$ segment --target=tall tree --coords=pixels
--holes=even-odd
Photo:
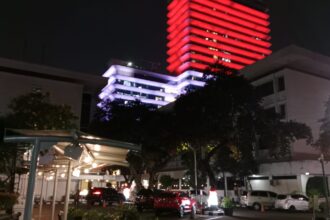
[[[283,122],[275,115],[270,115],[266,113],[260,105],[260,101],[256,96],[254,87],[243,77],[233,74],[229,75],[220,73],[217,77],[212,77],[207,83],[205,87],[182,97],[176,101],[174,108],[178,124],[177,131],[181,139],[182,146],[188,144],[196,150],[199,154],[198,162],[200,171],[207,174],[210,178],[211,185],[215,183],[214,168],[226,171],[244,174],[251,173],[256,170],[255,158],[253,153],[259,140],[262,140],[270,150],[281,149],[280,153],[287,154],[291,143],[294,139],[305,138],[310,140],[311,135],[310,130],[306,125],[295,122]]]
[[[48,129],[69,129],[77,127],[76,124],[77,118],[72,111],[70,106],[66,105],[57,105],[50,102],[50,93],[34,92],[26,94],[22,95],[15,98],[10,102],[9,107],[10,112],[5,118],[5,123],[7,127],[25,129],[37,129],[41,130]]]
[[[329,156],[330,142],[330,98],[329,98],[325,105],[325,112],[324,117],[320,120],[321,124],[320,128],[320,132],[318,140],[314,143],[314,147],[315,147],[320,150],[320,152],[328,156]]]
[[[124,105],[114,102],[104,102],[102,110],[98,114],[95,121],[91,124],[91,132],[96,134],[115,139],[118,139],[135,143],[141,145],[141,152],[130,152],[127,157],[132,176],[133,175],[138,188],[142,188],[141,180],[143,173],[149,173],[149,182],[150,188],[154,186],[157,179],[156,173],[164,167],[175,153],[175,144],[173,144],[170,135],[170,127],[172,122],[171,115],[165,112],[161,112],[148,109],[146,106],[138,102],[133,103],[130,105]]]
[[[3,143],[4,128],[31,129],[71,129],[76,127],[76,123],[77,117],[72,112],[70,107],[66,105],[58,105],[50,103],[49,95],[48,93],[34,92],[15,97],[10,103],[8,107],[10,111],[8,115],[1,116],[0,121],[0,156],[4,159],[0,161],[0,173],[8,177],[2,182],[6,187],[6,191],[14,191],[14,179],[16,171],[16,159],[21,158],[22,152],[17,150],[15,146],[7,143]]]

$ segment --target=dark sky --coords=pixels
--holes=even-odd
[[[162,63],[165,67],[166,59],[166,10],[167,0],[60,0],[56,1],[38,0],[29,1],[21,0],[11,0],[2,3],[0,11],[0,56],[84,72],[96,74],[102,74],[106,68],[108,61],[112,58],[128,60],[145,60]],[[282,47],[291,43],[295,43],[312,50],[325,54],[330,56],[330,25],[330,0],[267,0],[270,4],[270,8],[273,50],[277,50]]]

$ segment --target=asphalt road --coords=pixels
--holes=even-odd
[[[216,219],[225,220],[312,220],[312,213],[302,212],[290,212],[284,211],[268,210],[264,212],[256,211],[244,208],[236,208],[234,211],[234,216],[231,217],[227,216],[215,216],[201,215],[197,215],[195,219],[198,220],[218,220]],[[142,214],[140,220],[183,220],[176,217],[176,215],[172,213],[163,213],[157,218],[153,211],[147,211]],[[51,215],[50,216],[51,211],[50,206],[46,205],[43,208],[43,213],[40,219],[38,215],[39,211],[39,206],[34,207],[33,214],[33,219],[38,220],[49,220]],[[59,210],[63,210],[63,206],[57,206],[56,217]],[[190,215],[188,214],[182,219],[190,219]],[[58,220],[57,216],[55,219]]]
[[[237,208],[234,212],[234,216],[231,217],[227,216],[213,216],[201,215],[197,215],[195,219],[200,220],[214,220],[218,219],[225,220],[312,220],[312,213],[300,212],[291,212],[283,211],[269,210],[264,212],[260,212],[243,208]],[[180,219],[175,216],[175,214],[171,213],[164,213],[158,218],[154,216],[153,212],[148,212],[143,214],[145,216],[141,219],[150,220],[173,220]],[[184,219],[190,219],[190,215],[186,215]]]

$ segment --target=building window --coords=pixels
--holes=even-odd
[[[261,85],[256,86],[256,92],[258,97],[263,97],[268,96],[274,93],[273,82],[274,81],[270,81],[270,82],[265,83]]]
[[[285,86],[284,77],[279,77],[277,81],[278,81],[278,92],[283,91],[285,90]]]
[[[281,119],[285,119],[286,117],[286,108],[285,104],[282,104],[278,107],[280,107],[279,110],[279,112]]]
[[[131,82],[127,81],[124,81],[123,85],[127,86],[131,86]]]
[[[266,115],[271,115],[276,114],[276,110],[275,107],[273,107],[265,109],[265,112],[268,114]]]

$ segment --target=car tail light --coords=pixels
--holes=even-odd
[[[95,191],[91,194],[96,195],[100,195],[102,193],[99,191]]]

